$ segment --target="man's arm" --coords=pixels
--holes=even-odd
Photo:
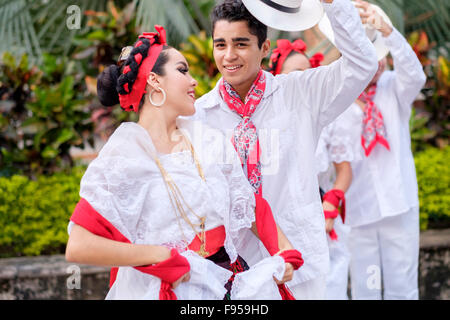
[[[311,110],[313,121],[318,124],[317,132],[333,120],[355,101],[373,77],[378,67],[375,49],[367,37],[356,9],[349,0],[336,0],[330,1],[324,0],[323,5],[334,31],[336,46],[342,54],[341,58],[329,65],[313,69],[309,69],[303,72],[294,72],[288,75],[284,84],[288,90],[292,105],[297,105],[300,100],[307,105]]]
[[[417,56],[401,33],[394,28],[392,32],[385,40],[386,45],[389,47],[394,63],[394,79],[396,96],[403,114],[410,115],[411,107],[412,104],[420,92],[426,81],[426,76],[423,70],[423,68]]]
[[[385,38],[385,43],[389,48],[394,61],[395,87],[397,98],[402,109],[409,116],[410,112],[410,108],[414,100],[418,95],[426,80],[426,76],[423,71],[422,65],[409,44],[399,31],[392,27],[374,10],[370,10],[370,5],[367,1],[358,0],[356,6],[361,8],[365,11],[361,13],[362,21],[372,24]]]

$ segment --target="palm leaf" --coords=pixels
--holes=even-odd
[[[134,0],[137,5],[137,10],[136,23],[139,27],[141,31],[152,31],[155,24],[164,26],[168,35],[168,41],[171,45],[176,46],[181,42],[186,40],[190,34],[198,33],[199,29],[196,23],[192,17],[188,9],[182,0]]]

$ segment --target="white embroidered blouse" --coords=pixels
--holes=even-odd
[[[80,196],[88,201],[93,208],[116,227],[131,243],[161,245],[176,249],[187,258],[191,266],[191,281],[179,285],[175,290],[178,299],[222,299],[226,291],[224,287],[232,273],[191,251],[185,251],[187,246],[196,237],[194,232],[172,207],[163,177],[152,156],[157,154],[150,136],[146,130],[137,123],[127,122],[120,125],[102,149],[96,159],[91,162],[81,181]],[[190,151],[168,154],[159,156],[163,166],[180,190],[186,202],[198,216],[206,216],[206,231],[224,225],[226,236],[224,247],[233,263],[238,254],[245,242],[260,241],[249,231],[254,218],[255,201],[253,191],[242,171],[240,161],[230,141],[215,138],[218,134],[217,130],[209,129],[204,125],[187,120],[178,119],[177,125],[190,140],[194,148],[202,168],[206,181],[202,181]],[[161,282],[159,278],[141,272],[131,267],[119,267],[116,280],[108,294],[107,299],[158,299],[159,287]],[[277,273],[284,272],[284,260],[279,257],[272,257],[268,262]],[[190,220],[194,223],[199,223],[198,219],[184,206]],[[272,293],[279,293],[271,276],[273,284]],[[233,296],[243,295],[234,289]],[[73,222],[69,226],[69,233]]]

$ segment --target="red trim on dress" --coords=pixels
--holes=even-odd
[[[177,298],[172,289],[172,284],[191,269],[188,260],[182,256],[175,249],[171,249],[171,258],[153,265],[139,266],[133,267],[140,271],[157,277],[161,279],[161,284],[159,296],[160,300],[176,300]],[[132,242],[128,239],[107,220],[92,207],[85,199],[81,198],[74,210],[70,220],[97,235],[113,240],[128,243]],[[111,269],[110,280],[110,288],[117,277],[118,268],[116,267]]]

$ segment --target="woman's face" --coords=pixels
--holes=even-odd
[[[294,54],[293,54],[286,58],[281,69],[281,74],[285,74],[289,73],[293,71],[302,71],[310,68],[311,66],[309,61],[305,55],[298,53]]]
[[[164,105],[171,107],[177,116],[188,116],[195,113],[194,103],[195,101],[195,93],[194,89],[198,83],[190,74],[188,64],[184,56],[177,50],[172,48],[171,48],[165,51],[168,55],[168,61],[163,67],[165,74],[162,76],[157,76],[159,82],[159,86],[166,92],[166,101]],[[163,99],[162,94],[154,92],[151,98],[157,103]]]

